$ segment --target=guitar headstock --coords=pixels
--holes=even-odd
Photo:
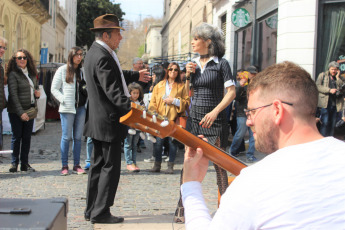
[[[172,135],[171,134],[175,132],[176,126],[174,122],[168,121],[161,116],[150,111],[145,111],[145,107],[138,105],[134,103],[130,103],[132,108],[130,112],[120,118],[120,123],[124,124],[131,127],[161,138],[167,137]]]

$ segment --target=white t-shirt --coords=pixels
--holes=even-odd
[[[229,187],[221,199],[220,207],[212,220],[210,216],[203,199],[200,182],[189,182],[182,185],[182,193],[187,229],[297,229],[345,229],[345,143],[332,137],[328,137],[304,144],[296,145],[283,148],[268,156],[261,161],[249,167],[242,170],[240,174]]]

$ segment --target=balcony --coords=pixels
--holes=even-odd
[[[22,6],[24,11],[29,14],[41,24],[43,24],[48,21],[51,17],[48,12],[48,11],[46,7],[48,6],[49,9],[49,1],[47,6],[47,1],[43,0],[13,0],[13,2],[20,6]]]

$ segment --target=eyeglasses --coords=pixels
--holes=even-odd
[[[174,71],[178,72],[180,70],[176,69],[171,68],[167,69],[170,71]]]
[[[260,109],[261,108],[265,108],[270,106],[274,104],[273,103],[269,103],[271,104],[266,105],[251,109],[250,110],[244,109],[245,114],[248,120],[252,120],[252,116],[254,116],[256,112],[256,110]],[[293,106],[293,104],[288,102],[280,101],[284,104],[288,104],[287,105]]]
[[[73,56],[76,56],[83,57],[83,53],[77,53]]]
[[[20,56],[15,58],[18,60],[27,60],[27,57],[25,56]]]
[[[7,47],[3,46],[0,46],[0,50],[1,49],[7,50]]]

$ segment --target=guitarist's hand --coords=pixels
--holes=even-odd
[[[209,164],[209,160],[205,157],[203,155],[203,151],[201,148],[193,149],[191,147],[187,147],[185,154],[183,178],[183,183],[191,181],[197,181],[202,182],[207,172],[207,171]],[[204,139],[206,141],[208,140],[199,134],[199,137]]]

